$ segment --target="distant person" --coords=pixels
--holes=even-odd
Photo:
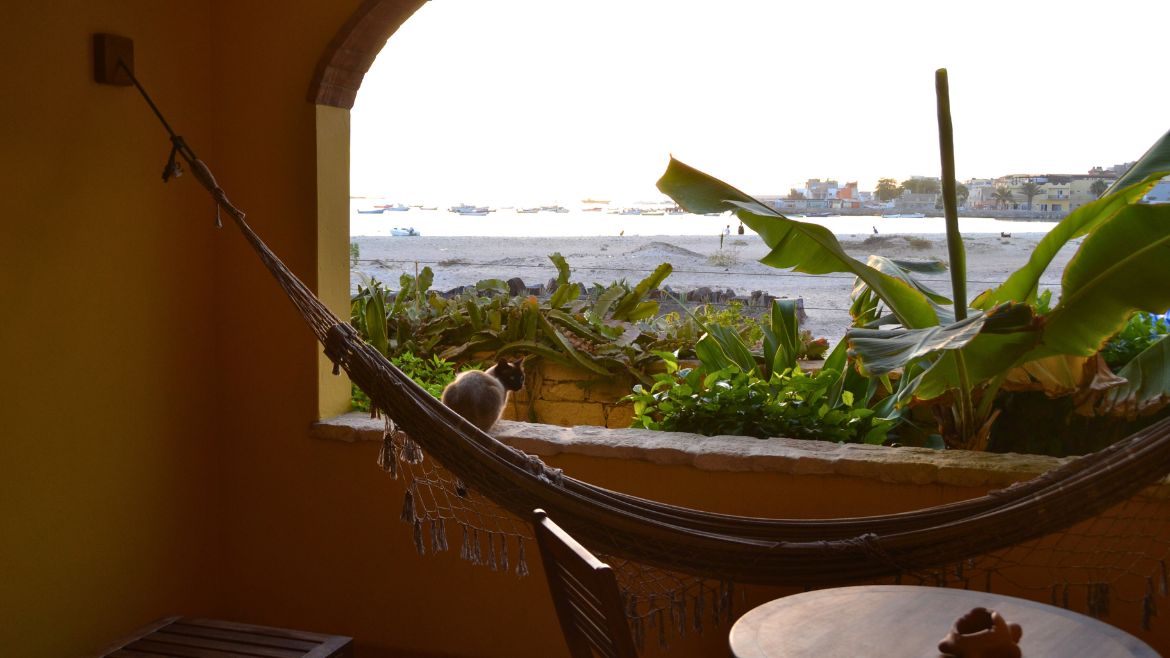
[[[720,235],[720,249],[722,249],[724,245],[725,238],[730,235],[730,225],[726,225],[725,229]]]
[[[874,226],[872,227],[873,233],[875,235],[879,233],[877,228]]]
[[[744,235],[745,231],[744,225],[741,221],[740,223],[737,230],[738,235]]]

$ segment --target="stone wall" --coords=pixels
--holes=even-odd
[[[632,404],[617,402],[630,392],[636,381],[632,376],[619,374],[610,376],[601,375],[579,368],[572,368],[543,359],[533,367],[526,367],[526,387],[512,394],[503,416],[506,420],[515,420],[571,427],[581,425],[615,428],[628,427],[633,416]]]

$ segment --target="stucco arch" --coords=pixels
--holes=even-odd
[[[358,8],[337,32],[318,61],[308,93],[308,100],[316,104],[351,110],[365,74],[387,41],[407,19],[415,13],[427,0],[364,0]]]

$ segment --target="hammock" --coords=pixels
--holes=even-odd
[[[324,306],[269,249],[244,220],[244,214],[233,206],[201,160],[188,161],[197,178],[230,216],[323,345],[327,356],[359,386],[377,407],[426,452],[469,486],[517,517],[524,518],[540,506],[578,538],[604,553],[674,571],[760,585],[821,586],[866,580],[934,567],[1000,549],[1070,527],[1128,499],[1166,474],[1170,463],[1170,418],[1090,456],[1082,457],[1030,481],[976,499],[899,514],[829,520],[778,520],[717,514],[669,505],[601,488],[548,469],[536,458],[505,445],[472,425],[421,388]]]

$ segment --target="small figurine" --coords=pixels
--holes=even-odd
[[[1018,643],[1022,635],[1022,628],[1017,624],[1009,624],[999,613],[979,607],[972,610],[957,620],[951,631],[938,646],[939,651],[948,658],[1021,658],[1022,653]]]

